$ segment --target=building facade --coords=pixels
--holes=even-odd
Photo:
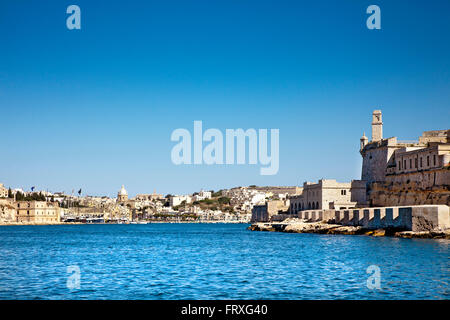
[[[372,140],[368,141],[364,134],[360,141],[360,150],[363,160],[361,179],[367,182],[369,204],[375,206],[408,205],[437,204],[450,204],[450,130],[440,130],[426,131],[415,141],[398,141],[397,137],[383,138],[382,131],[381,110],[375,110],[373,114],[372,129]]]
[[[290,200],[271,200],[262,205],[255,205],[252,209],[251,222],[266,222],[270,221],[273,216],[278,214],[288,212],[290,205]]]
[[[193,201],[200,201],[202,200],[209,199],[213,196],[212,195],[211,191],[205,191],[201,190],[198,194],[195,194],[192,198]]]
[[[169,202],[171,207],[179,206],[179,205],[183,203],[183,201],[188,204],[192,202],[192,197],[188,195],[183,195],[179,196],[171,196]]]
[[[317,183],[305,182],[303,186],[303,190],[302,194],[289,197],[290,203],[289,213],[294,214],[304,210],[313,210],[317,209],[321,210],[336,209],[336,210],[354,208],[358,206],[364,206],[366,203],[366,182],[359,180],[354,180],[348,183],[340,183],[335,180],[321,179]]]
[[[413,173],[423,171],[441,169],[449,165],[450,157],[450,130],[443,130],[425,131],[418,141],[398,141],[396,137],[391,137],[383,140],[382,131],[381,111],[376,109],[373,113],[372,130],[372,139],[370,143],[365,135],[360,139],[360,150],[363,160],[361,179],[368,183],[389,181],[388,176]]]
[[[19,201],[15,202],[16,208],[16,222],[25,223],[60,223],[60,208],[57,202],[35,201]]]

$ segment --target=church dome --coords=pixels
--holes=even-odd
[[[119,192],[118,193],[119,195],[123,195],[123,196],[127,195],[127,192],[125,188],[124,189],[124,185],[123,184]]]

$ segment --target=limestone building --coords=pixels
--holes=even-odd
[[[16,206],[16,222],[27,223],[56,223],[60,222],[60,209],[58,203],[56,202],[53,203],[44,201],[19,201],[15,202]]]
[[[117,201],[118,203],[122,203],[128,201],[128,194],[125,188],[124,189],[124,185],[122,185],[122,186],[118,193],[117,197]]]
[[[184,195],[178,196],[178,195],[176,196],[171,196],[169,201],[170,205],[172,208],[176,206],[178,206],[184,202],[187,204],[188,204],[192,202],[192,197],[189,195]]]
[[[360,152],[363,158],[362,174],[361,178],[369,183],[376,182],[386,182],[387,176],[442,168],[449,164],[450,156],[450,130],[445,130],[425,131],[418,141],[399,141],[395,136],[383,140],[382,133],[381,111],[376,109],[373,113],[372,130],[372,139],[370,143],[365,135],[360,139]]]
[[[312,210],[317,209],[321,210],[334,209],[338,210],[359,207],[366,205],[366,182],[359,180],[354,180],[348,183],[340,183],[335,180],[321,179],[317,183],[305,182],[303,185],[303,192],[299,195],[290,196],[290,204],[289,213],[294,214],[304,210]]]
[[[155,190],[152,194],[140,194],[136,195],[135,200],[138,201],[149,201],[165,199],[164,198],[162,194],[157,194]]]
[[[271,200],[262,205],[257,205],[253,206],[252,211],[251,222],[266,222],[271,221],[272,216],[288,211],[290,203],[290,200]]]
[[[383,206],[389,205],[450,204],[450,194],[449,190],[450,180],[450,130],[441,130],[425,131],[417,141],[400,141],[394,136],[383,140],[382,131],[381,110],[374,110],[372,117],[372,140],[368,141],[364,134],[360,141],[360,152],[363,159],[361,179],[367,182],[370,201],[371,205]]]
[[[199,201],[207,199],[210,199],[212,196],[212,192],[210,191],[206,191],[202,190],[197,194],[196,194],[192,197],[192,201]]]

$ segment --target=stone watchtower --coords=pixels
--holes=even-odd
[[[388,162],[395,148],[395,138],[383,139],[382,126],[383,126],[381,110],[375,110],[372,114],[372,139],[370,142],[364,133],[360,140],[360,152],[363,158],[362,171],[361,180],[365,181],[369,184],[373,182],[381,182],[385,181],[386,170]]]
[[[380,141],[383,139],[383,128],[382,115],[381,110],[374,110],[372,116],[372,140],[373,142]]]

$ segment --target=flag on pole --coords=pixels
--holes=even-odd
[[[31,189],[31,191],[34,191],[35,187],[36,186],[32,186]]]
[[[78,192],[79,195],[81,195],[82,191],[81,187]]]

